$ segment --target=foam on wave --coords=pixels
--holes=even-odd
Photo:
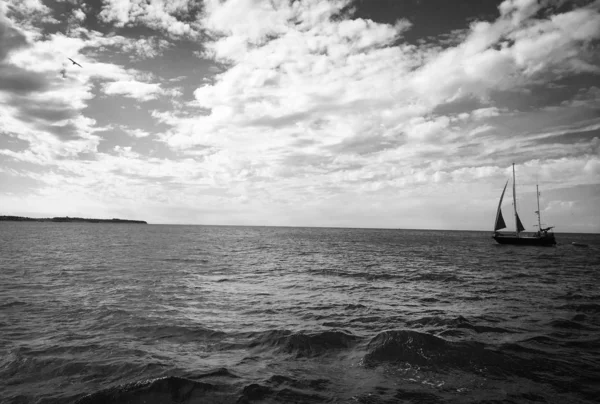
[[[395,331],[384,331],[375,336],[367,345],[367,353],[364,357],[363,363],[368,367],[376,366],[383,363],[403,362],[414,366],[429,367],[437,369],[450,368],[456,368],[469,371],[490,367],[502,369],[507,365],[507,358],[491,350],[487,349],[483,343],[470,341],[458,342],[448,341],[430,334],[409,330],[397,330]]]

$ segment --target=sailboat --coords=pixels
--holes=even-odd
[[[550,246],[557,244],[553,233],[549,231],[554,227],[542,228],[539,203],[539,198],[540,192],[536,184],[537,203],[538,231],[531,233],[524,233],[525,229],[518,215],[517,210],[516,196],[515,173],[514,162],[513,165],[513,202],[516,232],[500,232],[499,230],[506,228],[506,224],[502,215],[501,206],[508,183],[507,181],[502,192],[498,206],[494,228],[494,233],[492,237],[500,244]]]

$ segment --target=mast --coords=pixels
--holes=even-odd
[[[519,229],[517,212],[516,193],[515,174],[514,161],[512,165],[513,167],[513,205],[514,209],[515,223],[516,235],[518,238],[519,234]]]
[[[539,194],[540,196],[539,187],[537,183],[536,185],[537,203],[537,211],[536,211],[538,218],[538,228],[540,232],[542,231],[541,224],[541,218],[539,200]]]

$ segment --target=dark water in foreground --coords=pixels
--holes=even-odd
[[[228,227],[34,223],[0,223],[0,403],[449,403],[504,402],[593,403],[600,397],[600,236],[557,234],[559,244],[556,248],[503,246],[495,244],[488,233],[392,230]],[[571,241],[587,243],[588,247],[572,247]]]

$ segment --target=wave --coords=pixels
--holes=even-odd
[[[226,402],[248,403],[266,400],[276,402],[315,403],[325,402],[329,399],[323,394],[331,384],[329,380],[320,378],[303,380],[298,380],[282,375],[274,375],[260,383],[251,383],[239,389],[230,384],[212,381],[208,382],[196,379],[209,378],[238,377],[224,368],[201,375],[191,377],[169,376],[113,386],[75,399],[72,404],[117,404],[134,403],[157,404],[169,403]]]
[[[564,342],[564,345],[570,347],[575,347],[581,349],[592,350],[596,350],[600,349],[600,338],[594,338],[590,339],[583,339],[568,341]]]
[[[349,348],[355,345],[359,338],[351,334],[340,331],[328,331],[313,333],[295,333],[285,330],[276,330],[257,334],[249,345],[250,348],[275,348],[281,353],[290,354],[296,358],[321,356],[330,353]]]
[[[222,377],[233,378],[238,378],[238,376],[230,371],[226,368],[219,368],[205,373],[199,374],[194,374],[193,377],[195,379],[208,378],[217,377],[224,378]]]
[[[553,299],[556,300],[579,300],[596,301],[600,300],[600,295],[592,295],[592,296],[575,293],[570,292],[566,294],[554,297]]]
[[[583,330],[590,330],[590,328],[584,325],[574,321],[563,319],[558,319],[550,322],[549,325],[554,328],[568,329]]]
[[[383,319],[379,316],[368,316],[364,317],[358,317],[350,320],[349,322],[350,324],[357,323],[362,323],[367,324],[379,322],[379,321]]]
[[[572,310],[580,312],[589,313],[600,313],[600,304],[592,303],[588,303],[590,304],[584,303],[586,304],[570,304],[564,305],[557,307],[560,309]]]
[[[290,377],[279,375],[274,375],[267,380],[263,384],[253,383],[244,387],[237,402],[241,404],[244,403],[272,401],[279,403],[314,403],[331,402],[328,398],[322,394],[330,384],[330,380],[322,379],[296,380]]]
[[[148,338],[155,339],[171,339],[184,342],[185,341],[193,341],[209,339],[221,339],[227,335],[225,332],[201,327],[192,327],[177,325],[163,325],[159,326],[139,326],[125,327],[124,331],[130,332],[136,334],[141,334]]]
[[[487,348],[483,343],[471,341],[452,342],[427,333],[408,330],[382,331],[367,344],[367,353],[363,358],[363,364],[367,367],[373,367],[386,363],[404,363],[414,366],[439,370],[444,368],[457,369],[479,373],[485,368],[487,372],[496,373],[512,372],[512,365],[509,357]]]
[[[499,345],[498,349],[503,352],[506,351],[510,351],[519,354],[526,354],[537,355],[543,353],[543,351],[526,346],[519,343],[507,343]]]
[[[345,306],[346,311],[347,310],[355,310],[368,308],[365,305],[361,304],[349,304]]]
[[[0,375],[5,378],[15,375],[26,360],[23,355],[23,348],[16,348],[10,350],[0,357]]]
[[[455,275],[444,272],[428,272],[430,273],[419,274],[410,278],[411,281],[429,281],[450,282],[463,282],[463,280]]]
[[[524,340],[524,342],[531,342],[539,344],[555,346],[561,345],[561,341],[558,340],[549,336],[543,335],[538,335]]]
[[[446,329],[443,331],[451,331],[447,329],[447,327],[455,329],[468,329],[480,333],[513,333],[513,331],[500,327],[495,327],[491,326],[474,324],[463,316],[459,316],[455,318],[444,318],[436,316],[429,316],[406,322],[408,326],[418,326],[436,329]]]
[[[28,305],[28,303],[16,300],[15,301],[7,302],[9,303],[0,304],[0,309],[2,309],[14,307],[19,306]]]
[[[426,316],[418,319],[407,321],[407,325],[414,326],[433,326],[437,327],[448,326],[455,327],[459,326],[463,324],[469,324],[469,321],[465,317],[461,316],[454,318],[448,318],[436,316]]]
[[[4,385],[10,388],[5,392],[0,389],[0,402],[13,403],[64,403],[80,396],[82,392],[88,391],[89,383],[95,385],[100,381],[104,385],[109,385],[116,381],[130,380],[141,377],[156,377],[164,374],[165,366],[159,363],[151,363],[143,359],[133,362],[124,363],[114,360],[103,359],[97,360],[92,358],[76,360],[69,354],[64,357],[42,356],[33,356],[26,350],[18,349],[10,352],[0,363],[0,379]],[[60,388],[53,391],[48,391],[48,383],[40,382],[49,378],[59,383]],[[64,380],[77,380],[73,383],[65,383]],[[42,392],[45,396],[44,400],[39,399]]]
[[[192,263],[207,263],[211,262],[207,259],[193,258],[163,258],[162,261],[167,262],[173,262]]]
[[[31,349],[17,348],[10,351],[4,356],[0,362],[0,379],[10,381],[13,377],[18,379],[21,374],[35,375],[37,377],[42,377],[48,374],[59,375],[78,374],[82,374],[86,371],[87,363],[83,361],[75,361],[68,359],[52,357],[33,356]]]
[[[362,271],[353,271],[353,269],[333,267],[331,268],[322,268],[308,269],[307,272],[311,274],[319,275],[336,276],[344,278],[351,278],[364,279],[370,281],[387,281],[405,279],[402,275],[384,272]]]
[[[159,404],[174,402],[178,403],[193,402],[203,399],[210,394],[212,400],[221,393],[220,395],[224,396],[231,395],[226,387],[179,377],[171,376],[162,378],[149,380],[122,385],[110,388],[93,393],[76,400],[73,404],[91,404],[134,403]]]

